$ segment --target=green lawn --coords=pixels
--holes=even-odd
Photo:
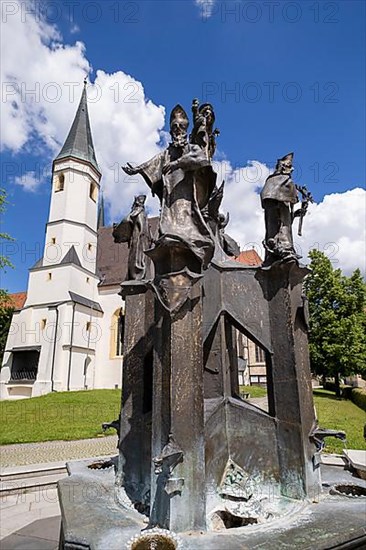
[[[120,410],[121,390],[91,390],[87,391],[54,393],[34,398],[0,402],[0,419],[1,425],[0,444],[21,443],[55,440],[73,440],[103,436],[101,423],[117,419]],[[104,433],[108,435],[115,434],[115,430],[111,429]]]
[[[258,385],[253,385],[249,386],[240,386],[240,391],[242,392],[249,393],[251,398],[263,397],[267,395],[267,389]]]
[[[336,398],[334,393],[326,390],[317,389],[313,391],[314,396],[314,400],[318,416],[319,425],[324,428],[342,430],[346,432],[347,437],[346,446],[349,448],[366,450],[366,443],[363,437],[363,428],[366,421],[366,413],[349,400],[341,400]],[[325,452],[337,452],[341,453],[344,446],[344,443],[337,439],[333,438],[327,438]]]
[[[80,439],[114,434],[115,430],[109,430],[104,435],[100,425],[106,421],[111,421],[118,417],[120,408],[121,390],[92,390],[88,391],[53,393],[40,397],[14,401],[0,401],[0,419],[1,425],[0,444],[35,442],[51,440],[67,440]],[[325,390],[314,390],[314,398],[320,426],[326,428],[344,430],[347,435],[347,448],[366,449],[366,445],[363,436],[363,427],[366,422],[366,413],[350,401],[346,400],[338,400],[333,393]],[[263,397],[266,393],[266,389],[259,386],[241,386],[241,390],[250,393],[251,397]],[[342,452],[343,442],[332,438],[326,440],[328,452]]]

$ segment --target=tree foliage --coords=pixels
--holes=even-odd
[[[9,329],[14,308],[8,293],[4,288],[0,288],[0,366],[1,368],[3,354]],[[2,253],[4,242],[12,240],[14,239],[6,233],[0,232],[1,253],[0,254],[0,277],[1,275],[1,271],[6,267],[13,267],[13,265],[7,256]],[[7,204],[6,197],[6,193],[4,189],[0,188],[0,215],[4,212]]]
[[[1,251],[0,256],[0,270],[4,269],[6,266],[13,267],[13,265],[8,257],[2,254],[3,246],[4,241],[10,241],[15,240],[11,236],[6,233],[0,232]],[[0,215],[3,214],[6,208],[7,201],[6,198],[6,193],[4,189],[0,188]]]
[[[329,259],[321,251],[313,250],[309,253],[311,273],[305,279],[305,290],[309,301],[310,323],[309,345],[312,370],[318,374],[335,377],[339,392],[339,377],[357,373],[359,374],[366,373],[366,286],[363,280],[359,269],[356,269],[350,277],[343,275],[340,269],[334,269]]]

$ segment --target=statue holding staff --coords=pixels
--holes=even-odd
[[[296,217],[300,217],[299,230],[299,235],[301,235],[302,225],[302,220],[306,213],[309,201],[312,202],[311,194],[307,191],[305,187],[301,188],[292,181],[291,174],[293,170],[292,162],[294,153],[290,153],[277,161],[275,172],[268,177],[261,192],[261,198],[262,206],[265,211],[265,218],[266,234],[263,243],[266,253],[264,266],[270,265],[275,261],[297,261],[301,258],[296,252],[294,248],[292,230],[292,223]],[[298,201],[298,190],[302,195],[302,207],[294,212],[294,206]]]
[[[201,211],[207,205],[210,195],[215,187],[216,177],[205,149],[194,143],[189,143],[187,133],[189,121],[183,108],[178,104],[172,111],[170,118],[170,132],[172,140],[167,148],[148,161],[136,167],[127,164],[121,168],[129,175],[141,174],[153,193],[159,197],[161,205],[160,219],[158,237],[153,246],[147,253],[152,259],[155,265],[155,288],[160,299],[167,305],[166,288],[176,285],[178,280],[182,281],[192,276],[200,276],[203,269],[206,269],[214,253],[214,239]],[[185,275],[178,279],[178,274],[184,271]]]

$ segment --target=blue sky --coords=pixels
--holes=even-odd
[[[85,2],[36,2],[34,14],[11,13],[10,2],[2,2],[2,26],[8,33],[21,32],[23,37],[18,46],[5,38],[2,58],[10,60],[2,74],[3,83],[15,82],[33,90],[39,73],[51,82],[81,81],[87,65],[92,68],[89,75],[91,83],[99,81],[98,70],[107,75],[110,88],[118,71],[143,87],[137,98],[144,103],[144,124],[127,96],[134,88],[127,89],[110,108],[104,98],[90,109],[95,143],[100,142],[97,157],[102,159],[107,204],[112,204],[107,213],[107,221],[114,221],[128,210],[134,192],[142,189],[141,183],[122,189],[115,185],[106,171],[110,164],[144,160],[158,150],[163,124],[164,107],[167,114],[178,101],[190,112],[191,100],[196,97],[214,104],[219,131],[217,160],[224,166],[228,183],[227,207],[232,211],[233,234],[243,246],[250,242],[261,242],[260,209],[251,219],[256,190],[263,178],[248,188],[250,160],[271,168],[277,159],[290,151],[295,151],[295,180],[311,188],[317,203],[309,223],[308,248],[318,240],[322,249],[334,242],[339,266],[348,271],[362,264],[363,232],[365,165],[365,3],[360,1],[318,2],[205,2],[185,1]],[[9,204],[2,228],[17,239],[5,248],[17,268],[2,274],[1,285],[12,292],[26,290],[27,269],[41,256],[50,197],[50,165],[71,124],[79,97],[77,92],[74,102],[40,100],[39,111],[27,106],[27,96],[22,107],[28,122],[22,138],[17,135],[11,108],[4,115],[10,127],[2,141],[2,185],[7,189]],[[125,126],[124,133],[111,123],[115,114],[125,113],[126,121],[131,112],[131,124],[140,128],[135,144]],[[35,31],[43,37],[37,48],[31,48]],[[9,92],[1,105],[5,110],[14,99]],[[58,62],[51,55],[55,42],[60,50]],[[10,61],[18,47],[19,67]],[[36,68],[37,59],[44,59],[44,67]],[[343,215],[352,219],[339,222]],[[70,5],[75,12],[70,19]],[[239,199],[245,206],[237,208]],[[85,45],[75,47],[77,40]],[[235,170],[243,172],[235,178]],[[42,177],[37,173],[42,165]]]

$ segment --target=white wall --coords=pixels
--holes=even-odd
[[[33,305],[58,302],[70,299],[69,294],[69,290],[87,298],[95,301],[97,297],[97,285],[99,281],[97,276],[73,265],[61,265],[47,268],[36,268],[29,273],[28,290],[27,299],[25,305],[27,307]],[[51,272],[51,279],[48,277]]]
[[[73,159],[59,160],[54,163],[54,168],[52,184],[52,193],[50,207],[49,222],[63,218],[85,223],[93,229],[96,229],[97,223],[97,203],[89,198],[90,183],[93,182],[99,187],[100,178],[92,168],[88,165]],[[56,180],[60,174],[64,174],[65,179],[63,191],[55,192],[55,188]]]
[[[99,293],[98,300],[104,312],[103,316],[102,327],[100,338],[97,344],[96,357],[95,388],[113,388],[117,386],[121,389],[122,375],[122,357],[115,357],[111,350],[111,341],[115,334],[112,330],[112,321],[114,313],[122,307],[124,307],[124,303],[122,299],[118,294],[120,288],[117,284],[116,286],[107,288],[100,288]]]
[[[95,387],[96,370],[95,351],[103,331],[103,314],[85,306],[71,302],[58,305],[58,318],[55,307],[30,307],[14,314],[11,325],[5,350],[36,346],[41,348],[38,366],[37,380],[32,384],[26,384],[27,390],[22,389],[20,384],[11,384],[13,390],[9,393],[9,382],[11,370],[12,354],[6,350],[0,377],[0,398],[5,399],[15,397],[22,393],[26,396],[35,396],[44,394],[52,391],[52,368],[54,382],[53,387],[54,391],[82,390],[87,385],[89,389]],[[100,387],[114,387],[115,379],[113,379]],[[88,366],[85,379],[84,374],[85,362]],[[105,362],[101,361],[101,374]]]

